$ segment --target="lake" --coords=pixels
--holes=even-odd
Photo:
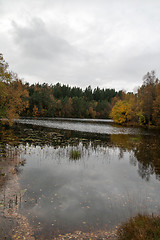
[[[21,219],[22,224],[24,219],[27,224],[28,231],[32,231],[35,239],[53,239],[54,236],[80,231],[86,232],[100,230],[109,230],[114,228],[123,222],[139,213],[160,214],[160,133],[156,130],[149,130],[142,128],[121,127],[116,125],[111,120],[61,119],[21,119],[15,121],[15,125],[10,129],[2,129],[0,137],[0,171],[1,175],[0,194],[0,204],[1,216],[11,218],[10,211],[14,216],[10,221],[12,227],[17,215]],[[5,224],[2,229],[5,233]],[[15,227],[16,230],[18,223]]]

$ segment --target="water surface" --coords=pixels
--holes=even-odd
[[[32,124],[37,126],[41,126],[59,129],[61,129],[87,132],[91,133],[110,134],[139,134],[141,133],[146,134],[146,130],[144,132],[142,128],[136,128],[124,127],[113,124],[112,120],[108,119],[108,120],[99,119],[101,120],[95,119],[75,119],[67,118],[63,120],[62,118],[51,118],[47,119],[38,119],[40,120],[32,119],[20,119],[15,121],[24,124]]]
[[[20,159],[24,160],[24,166],[19,167],[19,176],[18,180],[21,189],[26,189],[25,193],[19,209],[20,213],[27,217],[31,225],[35,230],[35,235],[44,239],[51,239],[57,235],[78,230],[85,231],[91,231],[99,229],[110,229],[131,217],[141,213],[150,213],[159,214],[160,210],[160,146],[160,139],[159,134],[144,129],[115,127],[111,122],[100,123],[76,122],[57,120],[25,120],[19,120],[24,124],[17,125],[14,131],[16,136],[16,140],[12,137],[7,140],[3,138],[5,149],[12,145],[12,148],[18,149]],[[74,158],[71,154],[74,149],[80,153],[78,159]]]

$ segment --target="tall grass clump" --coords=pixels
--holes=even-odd
[[[160,216],[152,216],[142,215],[140,214],[135,217],[130,219],[128,222],[121,225],[118,230],[118,240],[160,240]]]
[[[79,150],[75,150],[73,148],[70,152],[70,159],[75,160],[77,160],[81,158],[81,152]]]

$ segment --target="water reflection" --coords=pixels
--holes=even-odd
[[[1,153],[4,153],[10,147],[14,148],[19,154],[20,159],[26,159],[26,163],[19,178],[21,189],[27,189],[24,195],[20,211],[29,219],[31,225],[34,226],[37,237],[41,236],[44,239],[50,239],[60,233],[71,232],[75,230],[81,230],[85,231],[112,227],[132,216],[140,212],[158,213],[160,209],[159,193],[160,187],[160,164],[159,157],[160,155],[159,136],[149,135],[119,135],[121,134],[113,135],[91,134],[32,126],[24,125],[18,125],[11,130],[11,135],[1,132]],[[77,157],[70,157],[74,150],[79,153]],[[10,155],[5,154],[6,158]]]
[[[21,148],[19,144],[19,140],[14,131],[10,129],[1,128],[0,131],[0,239],[11,239],[12,229],[15,229],[17,225],[17,220],[16,222],[17,216],[20,220],[20,217],[16,211],[18,205],[20,206],[23,194],[24,194],[24,189],[23,191],[19,188],[18,179],[18,175],[22,173],[22,168],[25,164],[25,159],[22,158],[21,153]],[[24,146],[23,149],[24,152]]]
[[[160,137],[159,135],[155,137],[155,136],[151,135],[150,137],[147,137],[143,135],[139,135],[135,137],[131,136],[117,135],[111,135],[111,140],[114,145],[117,146],[121,149],[120,158],[123,158],[123,154],[126,150],[132,152],[130,159],[130,163],[135,166],[138,164],[138,172],[140,176],[148,181],[149,180],[151,175],[155,174],[156,178],[160,180],[160,157],[159,159],[160,153]]]
[[[0,186],[2,187],[6,180],[7,181],[11,176],[10,172],[11,173],[17,174],[21,172],[21,170],[20,166],[24,166],[25,162],[25,160],[21,158],[20,153],[21,153],[21,149],[22,148],[18,147],[19,143],[18,137],[13,133],[15,132],[11,130],[7,130],[4,128],[2,128],[0,132]]]
[[[94,121],[86,121],[80,120],[76,121],[66,120],[68,119],[63,120],[59,119],[59,120],[52,118],[54,119],[49,119],[45,120],[45,119],[40,120],[32,119],[22,119],[16,120],[14,121],[20,123],[25,124],[29,124],[33,125],[46,127],[58,129],[72,130],[77,131],[81,131],[89,133],[111,134],[136,134],[141,133],[145,134],[147,132],[142,130],[144,129],[138,128],[136,128],[124,127],[116,125],[109,121],[100,120]]]
[[[42,127],[32,126],[31,128],[26,125],[17,125],[15,128],[7,130],[5,128],[0,130],[0,161],[3,162],[7,160],[14,160],[14,166],[19,162],[18,156],[20,153],[20,144],[24,146],[32,145],[33,146],[41,146],[41,148],[48,146],[52,146],[56,149],[57,148],[62,148],[65,146],[73,146],[68,155],[70,159],[81,159],[82,155],[86,152],[86,149],[92,149],[89,151],[97,151],[98,148],[101,147],[105,149],[109,147],[113,149],[118,148],[119,150],[119,159],[123,159],[125,151],[128,151],[130,156],[129,157],[130,163],[135,166],[138,165],[138,171],[141,177],[149,181],[150,175],[156,174],[156,178],[160,180],[160,144],[160,136],[148,135],[149,136],[140,134],[136,135],[112,134],[111,135],[93,134],[79,132],[75,132],[70,130],[64,131],[66,130],[61,131],[57,129],[47,129]],[[83,146],[79,150],[79,144]],[[24,159],[21,164],[24,165]],[[71,156],[75,154],[75,157]]]
[[[39,147],[29,147],[30,154],[26,153],[24,157],[27,158],[28,165],[24,170],[23,175],[20,181],[23,189],[27,185],[27,191],[25,197],[26,202],[23,205],[23,212],[29,214],[33,220],[32,224],[43,226],[43,234],[47,234],[48,227],[50,227],[50,234],[52,235],[54,231],[62,233],[68,231],[93,229],[113,226],[140,212],[142,213],[147,211],[156,213],[160,206],[159,201],[159,182],[152,178],[148,183],[137,176],[137,167],[134,167],[129,163],[130,153],[127,151],[123,153],[123,159],[119,160],[120,149],[115,147],[114,150],[110,147],[97,146],[96,150],[93,150],[91,143],[87,148],[81,142],[78,146],[84,154],[80,161],[69,161],[69,154],[72,147],[70,145],[60,148],[58,148],[53,151],[53,147],[45,147],[42,152]]]

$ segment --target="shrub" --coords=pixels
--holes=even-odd
[[[139,215],[133,218],[131,218],[128,222],[121,225],[118,230],[118,240],[159,240],[160,238],[160,216],[148,216],[139,214]]]

